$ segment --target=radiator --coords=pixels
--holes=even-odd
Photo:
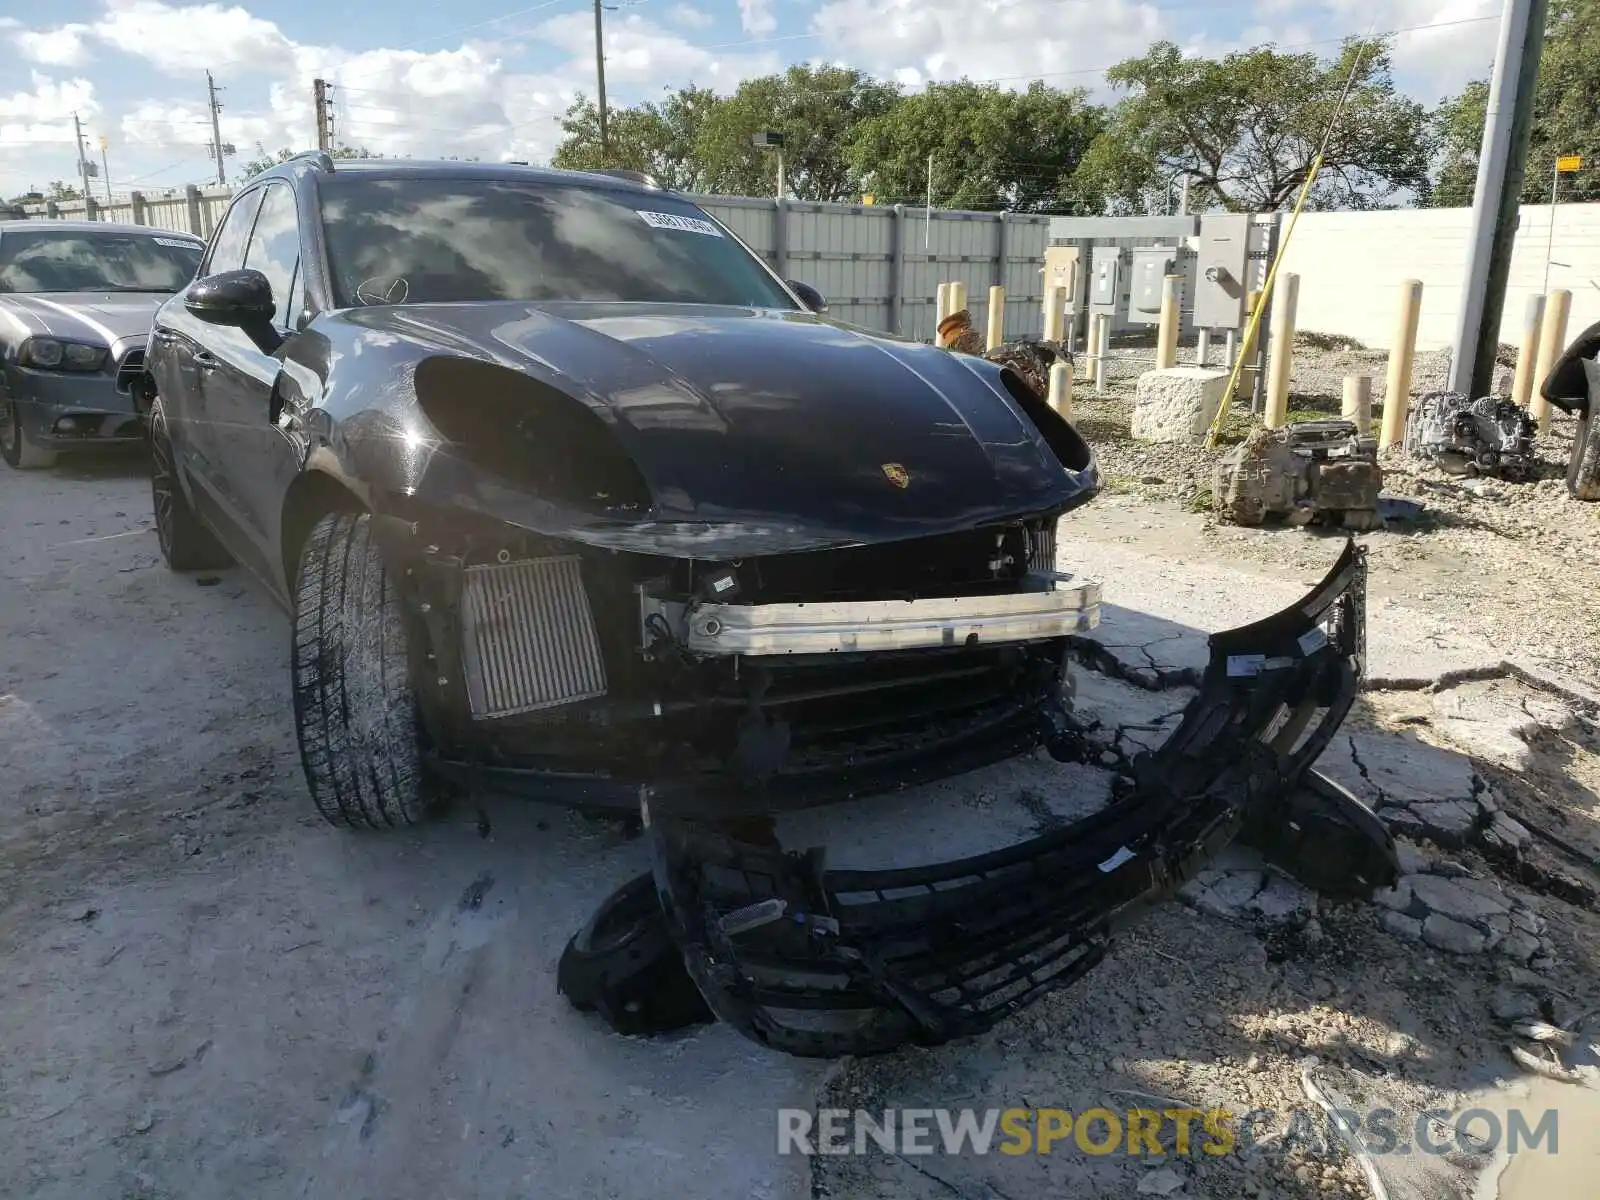
[[[601,696],[606,692],[604,665],[597,633],[582,581],[579,557],[566,556],[466,568],[462,602],[463,665],[472,715],[480,719],[505,717]]]

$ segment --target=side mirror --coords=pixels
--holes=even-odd
[[[241,269],[222,272],[199,279],[191,285],[184,297],[184,307],[195,317],[210,324],[240,328],[265,353],[270,353],[283,341],[272,324],[276,309],[270,282],[259,270]]]
[[[787,285],[797,295],[808,310],[819,314],[827,312],[827,302],[821,293],[815,288],[808,284],[793,280],[787,280]]]

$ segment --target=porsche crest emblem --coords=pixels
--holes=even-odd
[[[902,464],[891,462],[881,464],[881,470],[890,483],[901,489],[909,488],[910,478],[909,472]]]

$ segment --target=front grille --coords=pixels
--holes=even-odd
[[[129,392],[134,382],[142,375],[144,367],[145,348],[134,348],[125,352],[118,364],[116,372],[115,385],[117,391],[123,393]]]
[[[579,557],[565,556],[466,568],[461,609],[465,679],[473,717],[481,719],[505,717],[603,696],[607,689],[600,644],[582,580]]]

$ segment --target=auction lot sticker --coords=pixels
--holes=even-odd
[[[722,232],[711,222],[707,220],[679,215],[640,210],[638,214],[647,224],[655,228],[690,232],[718,237],[723,237]]]

